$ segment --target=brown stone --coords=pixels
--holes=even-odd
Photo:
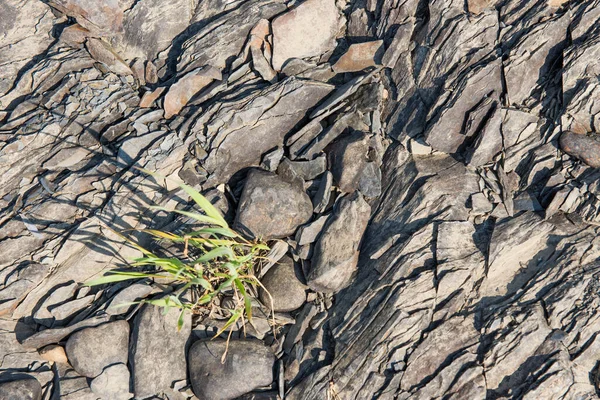
[[[59,345],[49,345],[37,351],[42,358],[48,361],[53,362],[64,364],[68,364],[68,360],[65,351],[63,347]]]
[[[548,4],[550,7],[554,7],[558,8],[569,1],[570,0],[548,0]]]
[[[559,141],[561,149],[566,153],[580,160],[586,164],[594,168],[600,168],[600,139],[594,136],[575,133],[568,131],[562,133]]]
[[[86,46],[90,54],[95,60],[104,64],[113,72],[118,75],[133,75],[132,71],[118,54],[111,48],[109,44],[102,40],[97,38],[88,38],[86,42]]]
[[[163,93],[166,88],[167,87],[160,87],[152,91],[145,92],[142,97],[139,104],[139,107],[143,108],[147,108],[152,106],[158,97]]]
[[[169,118],[179,113],[184,106],[190,101],[192,97],[208,85],[214,80],[218,80],[222,79],[220,71],[212,67],[202,67],[194,70],[185,75],[170,87],[164,101],[165,118]]]
[[[68,44],[73,47],[80,47],[85,42],[88,37],[94,36],[89,30],[85,28],[78,24],[74,24],[67,27],[61,32],[60,40]]]
[[[145,70],[145,80],[147,83],[154,84],[158,82],[158,76],[156,67],[152,61],[148,60],[146,63]]]
[[[493,9],[498,1],[496,0],[468,0],[467,3],[469,12],[475,14],[479,14],[482,12],[486,9]]]
[[[108,36],[116,34],[123,30],[123,11],[118,0],[96,0],[92,1],[86,0],[52,0],[48,3],[53,7],[65,14],[76,19],[81,26],[92,32]]]
[[[132,71],[135,78],[139,81],[140,85],[145,85],[145,65],[144,60],[140,58],[136,58],[130,65],[130,67]]]
[[[376,41],[352,44],[345,53],[333,66],[333,70],[337,73],[362,71],[361,70],[373,66],[379,63],[377,59],[379,55],[377,53],[382,49],[383,41],[381,40]]]

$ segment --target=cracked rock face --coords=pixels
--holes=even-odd
[[[600,392],[600,304],[600,171],[598,131],[600,124],[600,4],[599,0],[473,0],[341,1],[327,0],[173,0],[1,0],[0,11],[0,398],[66,399],[142,398],[203,398],[372,399],[597,399]],[[143,255],[115,232],[132,232],[143,246],[159,246],[142,233],[146,228],[189,233],[193,221],[156,211],[151,205],[187,210],[192,205],[171,179],[182,181],[206,194],[230,223],[250,237],[267,237],[271,250],[254,272],[276,299],[272,316],[263,289],[252,291],[253,320],[232,325],[215,340],[206,342],[226,325],[235,294],[228,291],[214,305],[185,314],[183,329],[177,333],[178,311],[126,303],[168,295],[179,289],[158,278],[90,288],[80,284]],[[171,178],[165,182],[142,176],[141,167]],[[233,338],[224,364],[220,363],[226,337]]]

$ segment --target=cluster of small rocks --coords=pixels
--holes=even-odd
[[[599,398],[598,323],[600,188],[598,123],[599,109],[600,2],[543,0],[352,1],[216,0],[3,0],[0,11],[0,399],[338,399],[475,399],[498,398],[543,399]],[[172,182],[147,179],[133,167],[146,168],[199,189],[220,209],[234,228],[249,238],[266,240],[271,248],[251,305],[253,316],[213,338],[227,323],[230,298],[223,296],[207,314],[186,315],[178,331],[179,310],[137,304],[141,299],[158,299],[173,290],[162,278],[90,288],[81,284],[142,254],[126,244],[116,231],[135,232],[149,227],[184,233],[193,222],[149,209],[154,204],[170,209],[188,207],[184,194]],[[132,233],[143,246],[155,245],[146,234]]]

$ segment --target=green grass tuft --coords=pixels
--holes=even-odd
[[[252,319],[251,291],[256,292],[256,286],[263,286],[254,274],[269,248],[266,243],[259,241],[249,241],[230,228],[220,212],[203,196],[190,186],[176,182],[194,201],[203,213],[199,213],[176,210],[172,211],[159,207],[152,207],[155,209],[177,213],[190,217],[204,225],[201,229],[182,235],[151,229],[140,230],[159,240],[182,244],[183,250],[181,256],[169,258],[159,257],[124,235],[114,231],[117,235],[143,253],[143,257],[133,260],[131,271],[113,270],[108,272],[100,278],[86,282],[89,287],[136,279],[159,279],[168,281],[176,290],[170,295],[157,299],[142,300],[141,302],[164,308],[166,313],[171,308],[177,308],[181,310],[177,328],[182,329],[185,311],[200,314],[211,307],[217,297],[225,293],[233,296],[235,308],[228,310],[230,317],[226,323],[215,336],[219,336],[232,325],[241,321],[245,331],[244,319]],[[150,171],[140,170],[158,179],[169,179]]]

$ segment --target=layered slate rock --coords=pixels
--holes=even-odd
[[[90,3],[84,0],[51,0],[49,3],[54,7],[65,14],[76,19],[79,24],[90,31],[101,35],[110,36],[121,32],[123,28],[123,10],[118,0],[101,0],[97,2]]]
[[[273,368],[275,357],[269,348],[259,341],[249,340],[231,340],[227,348],[226,340],[212,340],[208,341],[196,341],[189,350],[189,370],[190,378],[194,392],[198,398],[209,400],[227,400],[234,399],[257,388],[270,385],[273,379]],[[220,362],[226,350],[225,363]]]
[[[106,366],[118,363],[127,363],[128,357],[129,331],[129,324],[125,321],[118,321],[109,323],[92,328],[86,328],[71,335],[68,340],[66,346],[66,352],[70,363],[77,372],[82,375],[88,377],[93,378],[101,374]]]
[[[208,172],[214,174],[208,182],[217,183],[225,182],[236,172],[244,168],[260,164],[262,154],[283,144],[284,137],[306,116],[308,110],[316,105],[333,90],[334,86],[318,82],[290,78],[268,88],[251,94],[242,100],[220,106],[205,126],[212,139],[210,143],[210,151],[204,165]],[[244,152],[238,152],[241,147]]]
[[[169,88],[164,100],[165,118],[169,118],[179,113],[181,110],[195,94],[199,92],[214,80],[220,80],[221,76],[220,71],[210,67],[206,68],[200,68],[191,71],[185,75]]]
[[[291,235],[297,227],[307,222],[312,215],[313,206],[310,199],[304,191],[302,186],[285,181],[275,174],[259,170],[252,170],[248,175],[240,200],[234,225],[235,229],[252,237],[266,239],[281,238]]]
[[[311,289],[320,292],[336,292],[349,285],[356,271],[362,237],[370,217],[371,209],[359,191],[339,199],[332,214],[328,219],[319,238],[316,243],[310,269],[307,275],[307,283]]]
[[[286,6],[283,0],[251,0],[240,3],[200,2],[190,24],[198,29],[190,36],[184,36],[185,42],[181,45],[181,49],[177,63],[177,70],[185,72],[206,65],[221,69],[227,66],[229,62],[241,52],[247,40],[248,35],[261,19],[270,19],[286,10]]]
[[[71,291],[63,288],[101,275],[120,261],[141,256],[107,228],[125,231],[187,225],[186,219],[168,220],[147,210],[152,205],[172,206],[186,197],[168,184],[169,195],[130,167],[143,167],[206,189],[217,187],[232,203],[238,201],[248,167],[260,166],[302,186],[315,205],[311,225],[272,245],[274,259],[290,250],[306,272],[338,196],[343,174],[353,175],[354,162],[335,164],[324,162],[330,147],[360,131],[377,140],[380,194],[372,198],[361,184],[358,188],[374,212],[362,240],[354,281],[332,296],[309,292],[304,307],[274,316],[283,327],[272,344],[281,360],[280,377],[265,374],[260,393],[245,393],[246,398],[264,398],[283,391],[287,399],[378,398],[458,400],[488,398],[551,399],[598,398],[598,318],[600,174],[592,157],[599,124],[600,8],[597,1],[362,1],[358,2],[258,0],[156,1],[6,0],[0,3],[0,258],[0,369],[9,375],[23,371],[39,381],[44,395],[79,400],[100,398],[90,390],[112,374],[111,365],[92,381],[66,366],[42,347],[63,342],[75,331],[105,323],[121,286]],[[169,120],[163,112],[167,90],[204,65],[216,68],[223,77],[194,93]],[[248,333],[270,340],[270,327],[258,304],[252,305],[257,317]],[[155,391],[174,397],[190,394],[184,374]],[[362,58],[355,49],[381,41],[381,59]],[[149,293],[135,288],[120,298],[137,299]],[[158,337],[173,335],[175,325],[167,322]],[[113,364],[126,381],[125,364]],[[152,361],[159,348],[144,356]],[[309,34],[289,35],[307,28]]]
[[[173,40],[187,28],[193,16],[197,1],[191,1],[179,0],[166,4],[156,0],[137,2],[123,14],[123,35],[118,39],[118,45],[130,60],[138,57],[148,60],[154,60],[158,53],[170,47]]]
[[[164,393],[173,395],[173,382],[186,379],[186,345],[191,332],[191,313],[185,313],[183,326],[181,330],[177,330],[177,322],[181,311],[171,308],[165,315],[161,308],[150,305],[145,305],[135,320],[132,334],[131,345],[133,384],[135,396],[139,398],[144,398]]]
[[[36,56],[42,53],[49,47],[53,40],[51,32],[55,20],[50,8],[45,3],[33,0],[6,0],[0,7],[0,26],[3,33],[2,43],[10,43],[12,46],[0,46],[0,98],[9,91],[18,75],[18,71]],[[3,102],[1,107],[5,107],[9,104]]]

